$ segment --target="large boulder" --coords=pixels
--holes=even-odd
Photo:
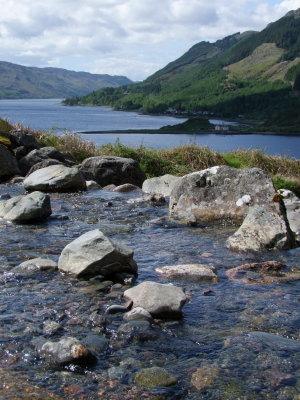
[[[118,242],[113,241],[106,236],[98,229],[87,232],[70,243],[63,249],[58,262],[58,267],[61,271],[70,273],[78,277],[89,278],[98,275],[110,276],[122,272],[128,272],[133,274],[137,274],[137,265],[133,258],[133,251],[128,247]]]
[[[44,147],[40,149],[36,149],[29,152],[26,156],[22,157],[19,161],[19,167],[23,175],[26,175],[32,166],[42,161],[49,159],[53,159],[58,161],[68,166],[75,164],[69,160],[66,154],[59,151],[53,147],[47,146],[49,147]]]
[[[26,177],[33,173],[34,172],[40,169],[48,167],[54,165],[64,165],[63,163],[55,159],[48,158],[50,159],[46,159],[35,164],[31,167],[26,176]]]
[[[170,196],[172,190],[176,183],[180,181],[181,177],[174,176],[174,175],[167,174],[162,176],[153,178],[147,179],[143,182],[142,189],[145,193],[154,194],[158,194],[166,197]]]
[[[84,174],[86,180],[94,180],[103,187],[112,184],[117,186],[128,183],[141,187],[143,182],[146,178],[137,161],[129,158],[123,158],[111,156],[98,156],[96,157],[92,157],[84,160],[80,167],[80,171]]]
[[[20,174],[20,172],[17,161],[13,154],[4,146],[0,144],[0,182],[4,181],[9,178],[15,175]]]
[[[49,217],[52,213],[49,196],[37,191],[27,195],[22,195],[14,197],[8,200],[2,201],[0,203],[0,217],[6,220],[12,221],[18,223],[29,223],[33,221],[45,219]]]
[[[262,207],[260,206],[251,207],[247,215],[239,229],[230,237],[228,238],[226,243],[228,248],[239,251],[259,251],[267,249],[290,249],[296,247],[296,242],[294,233],[291,230],[289,226],[285,211],[280,203],[274,203],[271,205]]]
[[[187,297],[181,288],[168,284],[161,284],[154,282],[146,281],[136,286],[129,289],[124,292],[124,297],[132,302],[132,308],[141,307],[148,311],[151,315],[161,317],[180,317],[182,314],[182,308],[187,301]]]
[[[86,190],[86,182],[83,176],[75,166],[71,168],[64,165],[58,165],[49,166],[38,170],[26,177],[23,183],[25,189],[29,191],[38,190],[46,192],[72,192]]]
[[[190,222],[197,222],[222,219],[225,218],[238,219],[244,217],[248,212],[250,206],[258,205],[262,205],[271,201],[275,193],[271,179],[261,170],[257,168],[245,169],[237,169],[226,166],[217,166],[205,170],[189,174],[183,177],[176,183],[171,193],[169,209],[172,217],[184,220]]]

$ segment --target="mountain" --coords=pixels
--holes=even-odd
[[[57,68],[47,68],[27,67],[2,61],[0,61],[0,98],[5,99],[28,98],[63,98],[73,96],[82,96],[94,90],[105,87],[116,87],[122,85],[127,85],[133,83],[128,78],[121,76],[112,76],[103,74],[92,74],[85,72],[78,72]]]
[[[141,109],[148,113],[182,112],[199,114],[210,112],[226,117],[235,117],[241,114],[248,118],[254,118],[263,121],[268,129],[276,126],[280,130],[285,130],[288,124],[290,130],[300,130],[300,117],[299,113],[300,99],[299,95],[300,85],[300,9],[290,12],[282,18],[270,24],[260,32],[251,31],[240,34],[236,33],[214,43],[202,42],[195,45],[182,56],[140,83],[130,86],[126,85],[115,89],[109,88],[103,89],[73,101],[73,104],[86,104],[109,105],[122,110]]]

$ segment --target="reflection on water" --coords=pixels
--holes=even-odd
[[[156,206],[146,202],[127,200],[139,197],[141,194],[119,194],[102,190],[73,195],[51,194],[53,215],[45,224],[17,226],[0,220],[0,260],[1,266],[0,289],[0,383],[1,399],[19,398],[80,399],[181,399],[186,400],[211,399],[215,400],[258,399],[282,400],[297,399],[300,394],[299,358],[300,354],[299,282],[264,285],[249,285],[227,280],[225,270],[243,263],[275,259],[299,269],[299,251],[256,254],[230,252],[224,247],[225,240],[236,228],[230,225],[218,226],[187,227],[176,224],[160,223],[157,219],[168,215],[167,206]],[[127,327],[120,314],[106,315],[106,324],[98,325],[94,315],[103,315],[108,305],[122,303],[122,288],[94,291],[91,283],[66,277],[57,272],[47,272],[25,275],[9,274],[12,267],[29,258],[41,256],[57,260],[64,246],[83,233],[99,227],[112,238],[123,241],[134,250],[139,269],[138,283],[147,280],[165,283],[170,282],[185,288],[191,301],[184,307],[184,318],[179,321],[155,321],[151,326],[139,325]],[[62,328],[50,340],[58,340],[62,336],[73,336],[81,340],[94,335],[107,343],[106,347],[97,353],[98,362],[95,367],[83,370],[57,369],[46,366],[35,352],[34,343],[44,337],[43,327],[46,321],[56,321]],[[199,263],[215,265],[220,281],[215,284],[198,284],[191,282],[167,280],[156,273],[155,268],[161,265]],[[180,379],[175,386],[148,389],[135,386],[134,377],[137,371],[152,366],[163,367]],[[0,192],[15,195],[22,192],[21,186],[1,185]],[[210,295],[205,295],[208,288]]]

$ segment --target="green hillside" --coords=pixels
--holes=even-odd
[[[0,98],[5,99],[28,98],[63,98],[71,96],[82,96],[94,90],[108,86],[115,87],[126,84],[132,83],[128,78],[120,76],[113,76],[71,71],[57,68],[45,68],[27,67],[6,62],[0,61]]]
[[[213,43],[203,42],[198,43],[182,56],[148,78],[143,82],[130,86],[126,85],[118,88],[108,88],[93,92],[84,97],[66,100],[66,104],[82,104],[109,105],[122,110],[134,110],[138,109],[151,113],[181,112],[201,114],[206,111],[212,112],[225,117],[234,117],[241,115],[264,122],[259,127],[260,131],[270,129],[300,131],[300,117],[298,112],[300,104],[300,9],[288,14],[279,20],[269,25],[261,32],[246,32],[242,34],[235,34]]]

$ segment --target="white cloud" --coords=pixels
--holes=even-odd
[[[232,33],[253,29],[259,30],[265,27],[268,23],[282,17],[288,10],[300,8],[300,0],[231,0],[230,2],[222,0],[212,0],[208,2],[203,0],[52,0],[47,2],[43,0],[7,0],[1,5],[0,24],[0,44],[2,52],[1,60],[28,65],[62,67],[75,70],[83,69],[92,72],[126,75],[134,80],[142,79],[181,55],[194,44],[202,40],[214,41]]]

